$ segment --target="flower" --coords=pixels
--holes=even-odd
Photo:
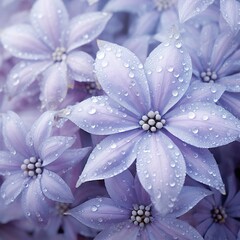
[[[183,190],[183,194],[176,204],[176,208],[170,213],[157,212],[147,193],[142,187],[137,177],[133,177],[129,170],[127,170],[114,177],[105,180],[105,184],[110,198],[104,197],[100,197],[89,200],[82,204],[66,212],[66,214],[71,215],[79,221],[88,226],[102,231],[93,239],[97,240],[120,239],[124,236],[128,236],[128,238],[133,240],[138,239],[147,239],[156,240],[160,238],[163,239],[198,239],[202,239],[198,232],[183,221],[176,219],[176,217],[184,213],[187,209],[191,209],[196,203],[209,194],[210,193],[199,188],[198,189],[186,187],[187,191]],[[189,197],[191,193],[194,198],[194,200]],[[187,192],[190,193],[183,197]]]
[[[221,107],[209,102],[196,102],[186,98],[184,103],[178,104],[188,89],[191,78],[191,61],[188,54],[181,44],[178,33],[171,34],[168,41],[158,46],[147,59],[144,66],[135,55],[125,48],[118,45],[106,42],[99,42],[99,49],[95,65],[96,75],[100,84],[107,95],[103,96],[93,97],[71,107],[65,117],[86,131],[98,135],[110,135],[97,145],[91,154],[77,184],[78,187],[82,182],[98,179],[105,179],[116,175],[126,170],[137,158],[136,165],[139,178],[143,186],[150,195],[152,203],[161,202],[158,206],[163,211],[168,211],[172,199],[176,198],[182,188],[185,179],[186,167],[181,148],[186,148],[174,142],[175,137],[182,143],[186,143],[198,148],[216,147],[233,141],[239,136],[239,121]],[[215,186],[224,193],[224,189],[221,178],[217,171],[214,171],[214,178],[218,180]]]
[[[4,199],[5,205],[15,201],[21,193],[22,206],[26,216],[30,219],[39,224],[46,224],[49,216],[49,205],[50,201],[56,201],[70,203],[74,200],[71,190],[64,180],[57,174],[61,171],[65,171],[75,163],[81,160],[88,152],[90,148],[76,149],[69,149],[73,144],[76,138],[65,136],[53,136],[54,112],[47,111],[40,116],[28,132],[19,116],[13,112],[9,112],[3,115],[2,132],[3,130],[3,140],[7,150],[0,152],[0,173],[6,177],[0,189],[2,198]]]
[[[54,0],[50,2],[47,0],[38,0],[33,6],[31,10],[30,19],[31,25],[27,24],[22,24],[14,25],[6,29],[2,34],[2,42],[5,49],[15,56],[23,60],[14,67],[10,73],[6,84],[7,90],[11,96],[18,94],[30,86],[32,82],[36,80],[39,75],[43,75],[41,90],[42,95],[40,96],[44,106],[53,109],[57,107],[59,103],[63,101],[66,96],[68,88],[73,88],[73,80],[82,81],[94,81],[93,72],[93,59],[90,55],[83,51],[78,50],[78,48],[90,42],[102,32],[111,15],[103,12],[96,12],[88,13],[74,17],[70,22],[66,8],[61,0]]]

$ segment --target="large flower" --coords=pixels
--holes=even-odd
[[[10,52],[14,56],[24,60],[16,65],[10,73],[7,83],[7,89],[10,95],[13,96],[25,90],[37,77],[41,72],[43,75],[42,94],[41,98],[44,105],[49,108],[55,108],[66,97],[68,87],[73,87],[73,80],[82,81],[94,81],[93,72],[93,58],[85,52],[76,49],[90,42],[100,34],[103,30],[110,17],[110,14],[99,12],[88,13],[74,17],[70,22],[66,8],[61,0],[55,0],[51,1],[45,0],[39,0],[33,5],[30,16],[31,25],[25,24],[15,25],[6,29],[2,34],[2,40],[4,48]]]
[[[114,177],[105,180],[105,184],[110,197],[100,197],[89,200],[82,204],[81,204],[65,213],[72,216],[88,226],[102,231],[93,239],[98,240],[120,239],[124,236],[128,236],[128,239],[135,240],[152,239],[150,240],[167,239],[179,239],[183,240],[202,239],[201,235],[196,230],[186,223],[175,218],[178,217],[190,209],[199,201],[211,192],[204,189],[191,187],[184,187],[182,192],[172,212],[164,213],[159,213],[151,202],[148,194],[142,187],[137,177],[133,177],[129,170],[126,171]]]
[[[36,222],[40,223],[44,223],[48,222],[49,210],[48,204],[50,200],[54,201],[70,203],[74,200],[71,190],[64,180],[57,174],[71,167],[77,162],[81,160],[88,152],[90,148],[76,149],[69,149],[75,141],[75,137],[59,136],[52,136],[54,117],[54,112],[46,112],[40,116],[38,120],[33,125],[31,129],[27,132],[22,120],[13,112],[9,112],[3,115],[3,138],[7,151],[0,151],[0,173],[7,176],[1,187],[1,195],[7,205],[14,201],[21,193],[22,199],[22,206],[27,217]]]
[[[144,66],[135,55],[125,48],[108,42],[99,42],[99,49],[95,65],[98,80],[107,96],[93,97],[73,106],[69,110],[65,116],[81,128],[93,134],[102,135],[110,135],[97,145],[91,154],[79,180],[77,186],[86,181],[109,178],[120,173],[129,167],[136,160],[137,170],[140,181],[152,198],[152,202],[161,202],[158,206],[162,212],[167,211],[173,203],[182,188],[186,172],[186,168],[182,150],[193,155],[195,149],[215,147],[229,143],[238,137],[240,124],[236,118],[219,106],[207,101],[208,95],[205,102],[192,102],[194,98],[186,98],[181,104],[177,104],[188,89],[191,77],[191,61],[189,55],[181,45],[178,33],[170,35],[169,40],[156,48],[147,59]],[[204,159],[197,168],[203,168],[211,178],[204,176],[204,183],[209,184],[224,192],[223,185],[217,167],[213,169],[212,162]],[[183,142],[196,147],[185,149]],[[181,144],[176,144],[174,138],[178,139]],[[204,169],[211,168],[211,172]],[[210,180],[215,178],[215,182]]]

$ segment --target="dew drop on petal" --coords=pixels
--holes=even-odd
[[[194,112],[189,112],[188,115],[189,120],[190,119],[194,119],[196,116]]]
[[[105,57],[105,53],[101,51],[98,51],[97,54],[97,58],[101,60],[102,59]]]
[[[177,90],[173,90],[172,93],[173,96],[176,97],[178,96],[178,91]]]
[[[91,113],[91,115],[96,113],[96,109],[95,108],[91,108],[88,112],[90,115]]]

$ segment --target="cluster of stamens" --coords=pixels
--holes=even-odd
[[[55,51],[55,52],[52,53],[52,55],[53,61],[58,62],[60,62],[66,59],[66,49],[63,47],[57,47]]]
[[[167,9],[171,7],[174,3],[174,0],[154,0],[155,5],[158,11],[162,11]]]
[[[102,90],[102,89],[98,81],[94,81],[96,82],[92,82],[86,83],[86,89],[89,94],[95,96],[93,95],[97,95],[97,92],[101,90]]]
[[[68,209],[69,211],[69,208],[70,204],[68,203],[60,203],[60,202],[56,204],[56,208],[58,213],[60,214],[58,215],[63,215]]]
[[[138,226],[143,227],[152,221],[151,208],[150,206],[147,206],[135,204],[133,205],[133,209],[131,213],[132,214],[130,219],[132,223]]]
[[[157,130],[162,128],[166,122],[166,120],[162,118],[158,111],[150,111],[146,114],[148,115],[143,115],[141,121],[140,119],[139,123],[143,130],[147,131],[150,130],[152,132],[156,132]]]
[[[217,78],[218,77],[216,72],[215,71],[211,71],[210,67],[209,69],[208,67],[206,72],[204,71],[200,74],[202,81],[207,83],[212,82],[214,82]]]
[[[29,159],[25,159],[22,164],[21,167],[22,171],[23,169],[24,175],[25,175],[29,177],[35,177],[43,172],[42,161],[41,159],[37,159],[36,157],[30,157]]]
[[[214,221],[214,222],[219,223],[224,223],[227,217],[227,215],[224,208],[221,205],[220,207],[216,207],[211,210],[212,217]]]

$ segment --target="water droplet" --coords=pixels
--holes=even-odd
[[[202,119],[205,121],[209,119],[209,118],[207,115],[203,115]]]
[[[177,90],[173,90],[172,93],[173,96],[176,97],[178,96],[178,91]]]
[[[197,134],[199,130],[197,129],[199,128],[196,128],[192,129],[192,132],[195,134]]]
[[[101,60],[102,59],[105,57],[105,53],[101,51],[98,51],[97,54],[97,58]]]
[[[131,70],[129,73],[129,77],[132,78],[134,78],[134,74]]]
[[[91,113],[91,115],[96,113],[96,109],[95,108],[91,108],[88,112],[90,115]]]
[[[194,112],[189,112],[188,115],[189,120],[190,119],[194,119],[196,116]]]

